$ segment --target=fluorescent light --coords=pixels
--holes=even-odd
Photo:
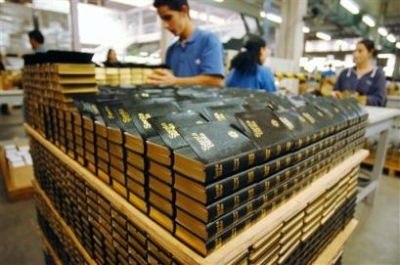
[[[148,52],[140,52],[139,55],[143,57],[147,57],[149,55]]]
[[[378,54],[377,57],[381,59],[387,59],[391,57],[393,55],[391,54],[381,53],[383,54]]]
[[[396,44],[396,48],[400,49],[400,42],[397,42]]]
[[[360,8],[359,8],[358,4],[351,0],[340,0],[340,5],[341,5],[346,9],[353,14],[358,14],[360,12]]]
[[[110,0],[110,1],[127,5],[138,7],[142,7],[151,5],[153,1],[151,0]]]
[[[260,11],[260,15],[263,19],[264,18],[266,17],[266,13],[264,11]]]
[[[316,35],[318,38],[328,41],[329,40],[331,40],[331,36],[325,33],[321,32],[317,32]]]
[[[367,25],[370,27],[375,27],[376,23],[375,25],[375,20],[369,15],[365,15],[362,17],[362,21]]]
[[[305,26],[304,26],[302,30],[304,34],[305,33],[309,33],[310,32],[310,28]]]
[[[282,18],[279,15],[271,13],[267,13],[266,16],[267,19],[273,22],[280,24],[282,22]]]
[[[337,45],[342,46],[347,46],[348,44],[348,43],[342,40],[337,40],[336,43]]]
[[[190,8],[189,13],[190,17],[194,19],[198,19],[199,15],[199,12],[195,10],[191,9]]]
[[[395,43],[396,42],[396,38],[393,34],[389,34],[388,36],[387,34],[387,40],[392,43]]]
[[[378,33],[383,36],[384,36],[384,37],[388,35],[388,31],[384,28],[383,27],[379,27],[378,29]]]
[[[216,2],[223,2],[225,0],[213,0]]]

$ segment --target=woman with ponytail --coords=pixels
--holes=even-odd
[[[248,38],[244,46],[236,56],[232,59],[230,69],[231,71],[226,80],[226,86],[230,87],[234,87],[256,89],[263,89],[272,92],[276,91],[273,74],[269,69],[263,66],[266,59],[266,44],[265,40],[258,36],[253,35]]]

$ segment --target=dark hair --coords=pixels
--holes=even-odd
[[[257,66],[261,64],[260,57],[261,48],[266,47],[266,41],[261,37],[254,35],[252,35],[245,38],[245,44],[240,52],[231,60],[231,64],[230,69],[234,68],[238,71],[244,73],[253,74],[256,72]]]
[[[188,2],[187,0],[155,0],[153,4],[154,7],[157,8],[161,6],[168,6],[171,10],[180,11],[181,11],[183,6],[185,5],[188,7],[189,7]]]
[[[363,44],[366,48],[373,56],[374,58],[377,54],[377,50],[375,49],[375,45],[373,41],[369,39],[362,39],[362,40],[357,43],[359,44]]]
[[[109,56],[112,51],[116,52],[115,51],[115,50],[110,48],[107,53],[107,61],[109,58]]]
[[[37,41],[39,44],[43,44],[45,40],[43,35],[42,34],[39,30],[33,30],[28,33],[29,39],[33,39]]]

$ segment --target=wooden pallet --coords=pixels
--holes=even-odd
[[[395,177],[397,176],[400,177],[400,161],[397,162],[387,159],[386,158],[383,168],[384,173],[390,176]],[[375,156],[373,155],[369,155],[361,164],[369,167],[373,167],[375,162]]]

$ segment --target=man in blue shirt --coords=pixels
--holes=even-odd
[[[215,34],[197,28],[191,20],[189,14],[189,6],[186,0],[155,0],[153,4],[162,20],[166,29],[180,38],[168,48],[166,56],[166,64],[172,71],[161,69],[156,69],[149,79],[151,84],[174,85],[187,85],[196,84],[210,86],[222,86],[224,77],[223,56],[223,46],[218,38]]]

